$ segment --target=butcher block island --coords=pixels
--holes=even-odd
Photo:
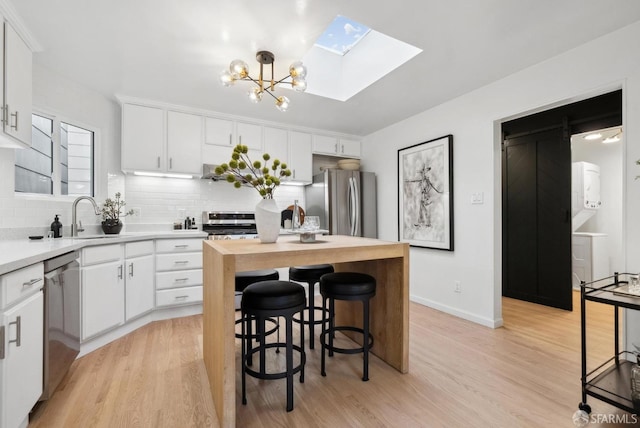
[[[375,345],[370,351],[402,373],[408,373],[409,337],[409,244],[349,236],[329,235],[320,237],[313,243],[303,243],[296,237],[280,237],[276,243],[264,244],[256,240],[204,241],[203,250],[204,288],[203,303],[203,355],[217,416],[222,427],[235,427],[236,397],[236,370],[234,329],[235,321],[234,297],[236,272],[270,268],[286,268],[292,266],[332,263],[336,272],[347,271],[368,273],[377,279],[377,294],[371,301],[371,329]],[[361,311],[350,306],[348,311],[336,301],[336,312],[337,324],[358,325],[362,318]]]

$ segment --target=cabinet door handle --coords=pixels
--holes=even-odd
[[[1,114],[0,123],[1,121],[2,125],[6,125],[7,123],[6,117],[6,113],[8,110],[8,106],[4,105],[3,104],[0,108],[2,110]]]
[[[184,244],[180,245],[174,245],[174,248],[187,248],[188,246],[188,244]]]
[[[183,282],[188,280],[190,278],[177,278],[173,281],[176,282]]]
[[[232,133],[230,133],[229,136],[229,145],[230,145],[234,144],[232,142]]]
[[[172,169],[172,158],[169,158],[169,169]]]
[[[344,144],[341,144],[341,153],[344,154]]]
[[[11,343],[16,343],[16,346],[19,347],[21,346],[21,316],[16,316],[16,321],[12,322],[9,323],[9,326],[14,325],[16,325],[16,339],[12,340],[11,339],[7,342],[10,344]]]
[[[186,295],[179,295],[181,296],[177,296],[176,295],[175,300],[181,300],[186,299],[190,296]]]
[[[33,279],[30,279],[32,280],[23,283],[22,286],[23,290],[26,288],[30,287],[35,284],[43,280],[41,279],[43,278],[37,278]]]
[[[293,177],[291,178],[295,179],[296,177],[296,171],[297,170],[293,169],[293,175],[292,173]]]
[[[240,134],[238,138],[239,138],[239,144],[242,144],[242,137]]]
[[[130,263],[129,268],[129,276],[132,277],[134,276],[134,270],[133,263]]]
[[[123,279],[123,265],[119,265],[118,268],[118,279]]]
[[[190,262],[188,261],[176,261],[173,263],[178,264],[187,264]]]
[[[5,326],[0,326],[0,360],[4,359],[5,357]]]
[[[160,168],[160,156],[158,156],[157,159],[157,168]]]
[[[17,110],[15,113],[11,113],[11,116],[14,117],[15,117],[15,125],[10,125],[10,127],[15,129],[15,131],[18,131],[18,122],[19,118],[18,116],[19,112]]]
[[[334,152],[337,153],[338,153],[338,143],[336,142],[334,146]]]

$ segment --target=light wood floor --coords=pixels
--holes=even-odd
[[[504,328],[491,329],[412,303],[410,309],[410,372],[404,376],[372,356],[369,382],[361,382],[361,360],[359,356],[337,354],[327,362],[327,378],[319,375],[320,350],[308,351],[305,384],[295,383],[294,412],[285,412],[285,380],[262,381],[248,377],[248,405],[241,406],[238,374],[237,427],[573,427],[572,417],[580,400],[580,347],[579,304],[577,298],[574,312],[568,312],[505,298],[503,302]],[[150,324],[74,362],[70,372],[50,401],[36,410],[29,427],[202,427],[217,426],[202,359],[202,321],[200,315]],[[587,313],[589,318],[590,366],[595,366],[612,354],[613,308],[589,302]],[[589,399],[594,414],[625,414],[595,399]]]

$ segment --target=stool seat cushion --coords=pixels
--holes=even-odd
[[[305,282],[313,281],[315,282],[319,280],[320,276],[325,274],[334,272],[334,267],[330,264],[322,264],[318,265],[295,266],[289,268],[289,279],[291,280]]]
[[[375,293],[376,287],[376,280],[371,276],[366,274],[353,272],[338,272],[323,275],[320,280],[320,291],[323,293],[354,296]]]
[[[241,292],[249,285],[253,283],[261,281],[274,280],[278,280],[279,276],[278,272],[274,269],[266,269],[264,270],[257,270],[240,272],[236,272],[235,277],[235,291]]]
[[[286,281],[271,280],[253,283],[245,288],[242,297],[241,306],[243,310],[272,310],[292,308],[300,305],[304,306],[306,302],[305,290],[302,285]]]

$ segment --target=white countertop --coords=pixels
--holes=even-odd
[[[30,240],[26,238],[22,239],[0,240],[0,275],[64,254],[68,252],[90,246],[155,239],[186,238],[200,237],[205,238],[208,233],[200,231],[167,231],[162,232],[122,233],[114,236],[96,235],[74,238],[67,237],[51,239]]]

